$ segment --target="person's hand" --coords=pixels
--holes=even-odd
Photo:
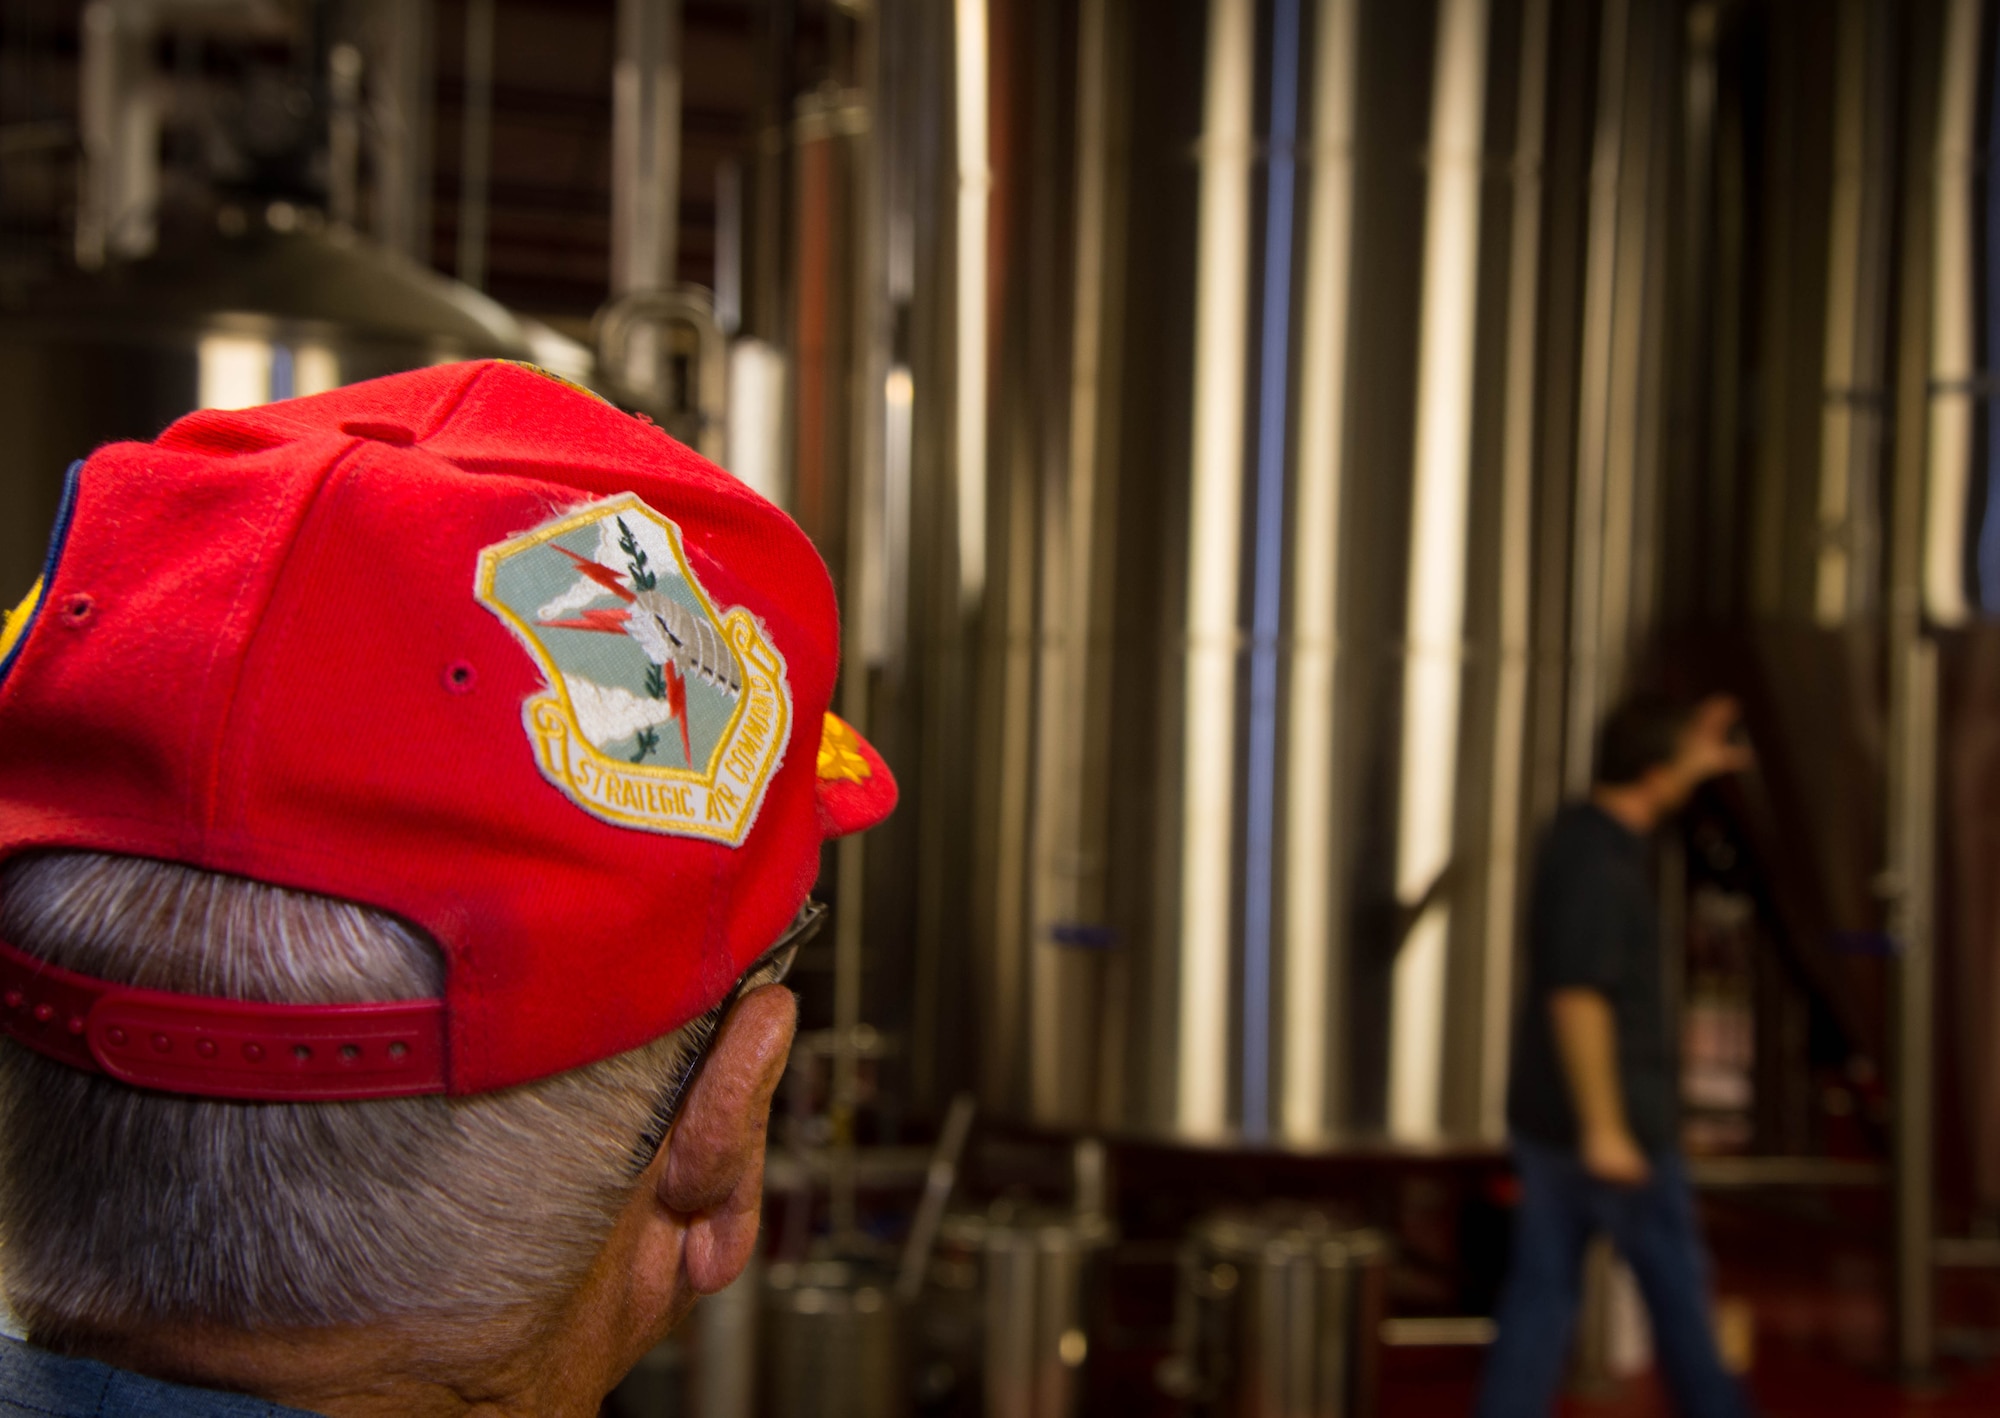
[[[1581,1159],[1586,1172],[1595,1179],[1618,1187],[1635,1188],[1644,1186],[1650,1179],[1651,1171],[1648,1159],[1628,1130],[1619,1129],[1585,1134],[1581,1148]]]
[[[1713,695],[1701,701],[1692,714],[1681,747],[1681,768],[1690,786],[1749,769],[1755,764],[1752,749],[1736,733],[1742,719],[1741,707],[1737,700],[1728,695]]]

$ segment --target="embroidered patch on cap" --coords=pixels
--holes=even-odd
[[[792,706],[784,659],[752,612],[738,606],[718,614],[687,564],[678,526],[629,493],[584,508],[481,552],[476,597],[514,630],[540,665],[550,689],[524,703],[523,720],[543,775],[587,812],[616,825],[740,845],[747,835],[788,741]]]

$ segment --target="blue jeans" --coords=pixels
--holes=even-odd
[[[1549,1418],[1561,1386],[1580,1297],[1585,1249],[1594,1232],[1605,1232],[1634,1272],[1650,1315],[1657,1363],[1681,1418],[1748,1418],[1750,1407],[1741,1387],[1722,1365],[1710,1325],[1706,1266],[1685,1166],[1677,1154],[1653,1158],[1651,1180],[1641,1189],[1621,1189],[1589,1177],[1574,1153],[1516,1138],[1512,1151],[1522,1187],[1510,1270],[1497,1315],[1497,1336],[1487,1361],[1477,1412],[1480,1418]]]

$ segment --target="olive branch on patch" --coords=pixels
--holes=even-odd
[[[656,664],[649,664],[645,677],[645,688],[650,697],[661,701],[667,697],[667,690],[664,667]]]
[[[657,588],[657,574],[650,569],[647,555],[623,517],[615,517],[620,534],[619,545],[628,557],[628,569],[635,591],[651,591]]]
[[[640,731],[636,738],[637,750],[629,760],[636,765],[658,750],[659,740],[657,729],[649,727]]]

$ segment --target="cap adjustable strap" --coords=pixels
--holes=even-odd
[[[270,1101],[341,1101],[446,1092],[443,1002],[437,999],[328,1005],[258,1003],[126,987],[52,966],[0,941],[0,1034],[70,1066],[148,1089],[213,1097]]]

